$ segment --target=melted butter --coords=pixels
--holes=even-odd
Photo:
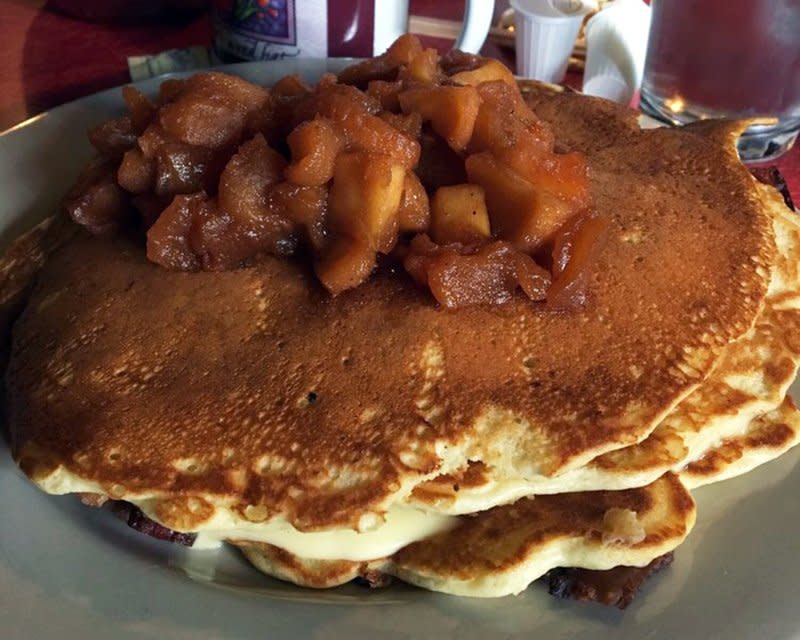
[[[408,544],[453,528],[458,523],[458,517],[431,513],[408,507],[391,507],[380,521],[379,517],[367,530],[338,529],[310,532],[299,531],[284,519],[274,518],[265,522],[251,522],[240,518],[226,508],[217,508],[214,515],[196,530],[197,539],[192,548],[207,549],[216,547],[226,540],[238,540],[268,543],[301,557],[309,559],[364,561],[389,556]],[[37,484],[48,493],[61,494],[86,492],[108,495],[101,485],[81,478],[62,468],[45,478],[37,479]],[[154,512],[157,499],[124,495],[123,499],[135,505],[150,518],[161,524]]]

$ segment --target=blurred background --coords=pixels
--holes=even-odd
[[[614,0],[496,0],[490,30],[479,53],[497,58],[524,76],[557,82],[629,105],[664,123],[682,124],[698,117],[772,115],[782,118],[775,124],[753,127],[748,142],[739,149],[746,160],[765,159],[777,163],[795,192],[800,191],[800,151],[796,148],[785,154],[800,127],[800,0]],[[0,0],[0,33],[4,54],[0,60],[0,131],[59,104],[102,90],[166,71],[199,68],[237,57],[214,55],[213,44],[219,43],[220,17],[240,15],[250,21],[267,20],[304,3],[326,5],[324,0],[149,0]],[[386,5],[374,5],[375,0],[327,0],[329,9],[355,16],[390,5],[408,7],[408,29],[442,52],[450,48],[459,31],[464,10],[464,0],[380,0]],[[543,70],[541,56],[552,58],[557,52],[542,30],[567,21],[559,12],[576,16],[560,61]],[[653,27],[648,50],[647,34],[652,15]]]
[[[174,48],[207,47],[212,41],[211,2],[203,0],[1,0],[0,5],[0,33],[4,54],[0,60],[0,130],[6,129],[30,116],[62,103],[96,91],[130,82],[128,57],[150,55]],[[463,0],[410,0],[411,26],[430,34],[423,36],[427,45],[446,51],[451,45],[463,12]],[[488,39],[482,53],[503,59],[508,64],[514,65],[513,37],[500,47],[495,39]],[[508,6],[508,0],[498,0],[494,11],[497,21]]]

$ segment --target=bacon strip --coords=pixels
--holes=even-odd
[[[619,566],[609,570],[592,570],[573,568],[558,568],[551,571],[546,575],[549,593],[558,598],[567,598],[585,601],[597,602],[604,605],[624,609],[633,601],[646,579],[663,568],[672,564],[674,554],[670,552],[655,559],[644,567]]]
[[[137,507],[130,503],[123,501],[115,501],[112,506],[112,511],[130,527],[140,532],[155,538],[191,547],[195,541],[198,534],[177,532],[165,527],[150,519]]]

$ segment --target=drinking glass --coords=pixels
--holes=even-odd
[[[739,153],[744,161],[759,161],[774,158],[791,147],[800,130],[800,0],[651,0],[652,18],[641,96],[641,109],[648,115],[672,124],[683,124],[704,118],[772,118],[776,120],[750,126],[739,141]]]

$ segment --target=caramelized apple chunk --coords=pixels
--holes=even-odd
[[[588,167],[585,155],[578,153],[570,153],[558,154],[548,150],[524,137],[512,145],[496,151],[495,154],[499,162],[509,167],[536,187],[573,205],[576,211],[588,205],[589,193]]]
[[[520,254],[507,242],[498,241],[478,246],[454,244],[441,246],[434,243],[426,235],[418,235],[411,242],[409,252],[404,261],[405,268],[417,282],[428,286],[435,299],[446,309],[477,305],[502,304],[510,300],[523,279],[525,283],[524,291],[538,301],[544,300],[550,274],[531,260],[519,259]]]
[[[314,265],[316,275],[324,286],[331,294],[336,295],[348,289],[356,287],[367,279],[375,266],[376,258],[374,250],[364,243],[347,238],[340,238],[333,242],[322,258],[316,261]]]
[[[518,249],[532,253],[545,244],[573,213],[570,205],[545,192],[539,191],[529,182],[508,167],[502,164],[489,152],[481,152],[469,156],[466,161],[466,170],[470,182],[479,185],[484,189],[493,233],[500,238],[510,241]]]
[[[400,93],[399,99],[402,110],[406,113],[415,112],[420,113],[424,121],[430,121],[434,131],[447,141],[451,148],[457,151],[464,150],[471,138],[481,100],[476,89],[470,86],[436,86],[428,88],[414,88]]]
[[[381,111],[377,116],[397,130],[412,139],[417,140],[421,137],[423,124],[421,116],[417,113],[403,114],[398,114],[388,111]]]
[[[469,53],[456,49],[451,49],[442,56],[439,62],[443,72],[448,76],[452,76],[463,71],[470,71],[478,68],[483,65],[486,59],[476,54]]]
[[[344,69],[338,76],[340,81],[346,84],[353,85],[365,90],[371,81],[377,80],[392,81],[396,79],[398,70],[401,65],[407,65],[423,51],[422,43],[415,35],[405,34],[399,37],[389,48],[385,53],[377,57],[359,62]]]
[[[147,159],[139,148],[136,147],[125,152],[123,158],[117,171],[117,181],[122,188],[132,193],[139,194],[146,193],[154,188],[156,171],[155,163],[153,160]]]
[[[586,292],[590,268],[597,256],[602,245],[604,237],[610,223],[609,219],[592,212],[585,212],[569,221],[556,235],[552,251],[553,281],[547,295],[547,307],[554,310],[567,310],[584,304],[586,300]]]
[[[133,128],[137,135],[142,133],[153,120],[158,112],[156,107],[147,96],[133,86],[128,85],[122,88],[122,93],[123,99],[128,109]]]
[[[509,241],[520,250],[532,252],[540,247],[555,229],[550,229],[549,225],[542,226],[539,198],[532,184],[503,165],[488,150],[468,156],[465,164],[469,181],[484,188],[493,233],[499,237]]]
[[[174,139],[188,144],[208,147],[214,149],[237,143],[243,133],[248,113],[262,107],[268,98],[268,92],[263,88],[237,77],[215,72],[195,75],[188,79],[172,101],[163,106],[159,112],[159,122],[166,133]]]
[[[338,132],[331,121],[325,118],[316,118],[298,125],[289,135],[287,141],[291,153],[292,161],[285,169],[286,180],[298,186],[319,186],[325,184],[333,177],[334,165],[337,156],[344,146],[343,138]]]
[[[347,67],[338,74],[338,78],[340,82],[364,90],[368,87],[370,83],[377,80],[382,81],[391,82],[396,80],[398,68],[400,63],[389,59],[385,55],[361,61]]]
[[[190,233],[190,246],[199,257],[204,270],[218,271],[234,269],[244,266],[255,256],[260,253],[289,256],[296,249],[296,237],[292,234],[293,226],[284,216],[269,212],[244,225],[237,222],[227,212],[220,210],[215,201],[211,200],[197,207],[193,224]]]
[[[103,122],[89,130],[88,135],[90,143],[101,155],[108,159],[117,160],[122,157],[124,153],[136,145],[136,135],[129,115]]]
[[[197,207],[205,205],[206,199],[205,194],[194,194],[189,196],[183,195],[176,196],[170,205],[163,210],[158,218],[147,232],[147,259],[171,270],[195,271],[199,269],[201,265],[200,261],[190,244],[189,237],[196,214]]]
[[[397,76],[398,64],[383,57],[379,57],[362,61],[346,68],[338,76],[340,82],[365,90],[371,81],[380,80],[389,82],[395,80]]]
[[[155,166],[155,193],[160,196],[171,196],[179,194],[188,194],[200,191],[204,188],[206,174],[209,169],[212,157],[211,149],[180,143],[165,143],[156,151]]]
[[[459,243],[470,244],[480,243],[487,240],[491,237],[489,218],[486,206],[484,190],[475,184],[463,184],[438,188],[431,201],[431,215],[430,234],[432,239],[439,244]]]
[[[163,145],[169,142],[169,138],[160,125],[155,121],[137,138],[137,145],[142,152],[145,158],[149,160],[154,160],[159,149]]]
[[[297,227],[314,253],[318,253],[325,247],[328,234],[326,222],[327,212],[328,189],[326,185],[314,186],[298,186],[285,182],[273,186],[269,192],[269,210],[273,213],[284,217]]]
[[[271,91],[272,95],[276,97],[299,97],[307,95],[312,92],[312,88],[296,74],[292,74],[282,78],[272,86]]]
[[[405,179],[406,169],[389,156],[357,152],[342,154],[337,158],[332,185],[329,192],[328,211],[331,228],[338,233],[364,244],[376,252],[388,253],[396,242],[399,226],[398,215]]]
[[[439,57],[438,52],[434,49],[425,49],[412,57],[409,62],[401,67],[397,77],[402,81],[432,84],[439,80],[440,72],[438,61]]]
[[[374,80],[369,83],[367,89],[367,94],[379,101],[383,110],[394,112],[400,111],[399,94],[404,88],[404,83],[400,81],[391,82],[379,80]]]
[[[547,150],[553,150],[554,138],[552,132],[538,119],[525,102],[516,86],[511,86],[501,81],[492,81],[479,84],[476,89],[480,98],[480,106],[477,114],[469,147],[469,151],[497,150],[513,145],[519,140],[524,139]]]
[[[301,122],[321,116],[331,121],[336,129],[343,137],[345,148],[350,151],[360,151],[392,155],[400,160],[406,168],[414,168],[418,162],[420,153],[419,143],[414,139],[377,116],[381,109],[380,102],[353,87],[339,84],[326,83],[317,87],[316,91],[298,104],[293,117]]]
[[[282,156],[268,146],[263,136],[259,134],[240,146],[239,150],[230,160],[223,171],[220,178],[218,195],[219,207],[239,223],[246,225],[253,223],[268,213],[267,206],[268,188],[282,179],[286,164]]]
[[[427,230],[430,224],[430,202],[424,187],[415,173],[410,171],[405,176],[401,201],[398,211],[399,232],[421,232]]]
[[[372,96],[353,87],[337,82],[336,76],[328,80],[322,79],[313,92],[297,102],[293,116],[296,125],[303,121],[312,119],[318,115],[337,122],[363,114],[376,114],[382,109],[380,101]]]
[[[427,269],[427,282],[432,294],[439,304],[448,309],[478,305],[489,305],[502,304],[510,300],[516,288],[513,261],[506,258],[503,250],[497,251],[495,246],[487,245],[477,249],[474,253],[460,253],[454,250],[445,248],[436,259],[432,260]]]
[[[117,184],[113,165],[101,159],[95,159],[86,166],[66,196],[63,202],[64,209],[75,222],[85,227],[92,233],[98,235],[111,235],[126,225],[130,219],[130,205],[125,193]]]
[[[394,158],[406,169],[412,169],[417,166],[421,150],[418,142],[379,117],[368,114],[363,114],[359,116],[346,118],[338,122],[339,126],[346,136],[348,149],[355,151],[361,151],[371,154],[385,154]]]
[[[205,198],[205,194],[195,194],[186,199],[191,220],[188,236],[188,249],[194,254],[200,268],[207,271],[229,270],[241,266],[242,262],[251,255],[254,249],[252,238],[244,234],[226,212],[219,210],[216,201]],[[153,233],[152,228],[148,235],[149,242]]]
[[[507,67],[497,60],[493,59],[487,59],[479,66],[472,69],[459,71],[450,76],[451,80],[458,84],[476,86],[487,82],[498,81],[503,82],[518,91],[516,81],[512,73]]]
[[[387,50],[383,56],[389,61],[397,65],[408,65],[419,55],[424,52],[420,39],[413,34],[407,33],[397,38]]]
[[[547,298],[552,281],[551,273],[534,261],[532,257],[524,252],[516,251],[514,255],[514,260],[517,280],[522,291],[533,301],[542,301]]]

